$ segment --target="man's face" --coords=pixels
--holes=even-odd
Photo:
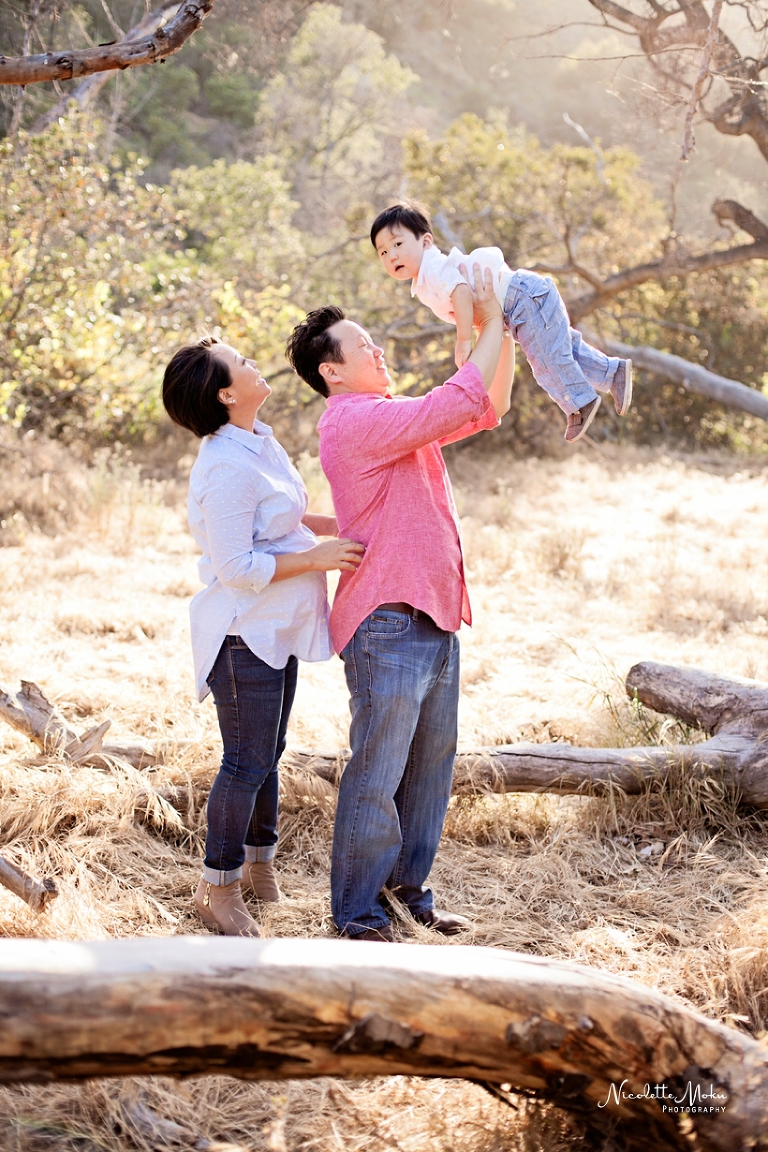
[[[434,240],[429,232],[419,237],[397,224],[390,228],[384,228],[376,235],[376,249],[383,267],[389,275],[398,280],[417,278],[425,249],[432,246]]]
[[[345,318],[333,325],[329,331],[339,342],[344,363],[326,362],[320,366],[321,373],[326,381],[330,394],[358,393],[385,394],[392,383],[385,363],[383,349],[376,345],[366,331],[359,325]]]

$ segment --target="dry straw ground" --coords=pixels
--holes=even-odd
[[[194,547],[184,528],[183,478],[145,483],[126,456],[105,456],[88,471],[57,445],[5,443],[0,455],[0,686],[16,690],[21,677],[35,680],[83,728],[110,716],[118,732],[197,742],[151,773],[76,768],[34,756],[29,745],[8,728],[0,732],[2,853],[35,873],[55,875],[61,892],[48,917],[38,919],[11,895],[0,890],[0,922],[4,934],[86,938],[200,932],[189,901],[199,873],[206,793],[218,762],[214,708],[194,702],[186,620],[188,599],[197,587]],[[625,703],[620,678],[639,658],[678,662],[768,680],[768,467],[754,463],[582,449],[556,459],[518,461],[454,450],[451,463],[465,540],[476,625],[464,633],[460,743],[466,748],[521,738],[623,744],[677,738],[676,726]],[[471,942],[579,960],[656,986],[735,1026],[760,1034],[768,1018],[767,814],[737,812],[713,783],[678,780],[665,793],[633,798],[480,797],[453,803],[433,877],[440,903],[471,916]],[[0,1090],[0,1148],[17,1151],[240,1147],[254,1150],[526,1150],[582,1147],[578,1128],[556,1111],[521,1099],[516,1110],[469,1084],[398,1079],[354,1085],[326,1082],[262,1086],[226,1080],[99,1082],[84,1086]],[[329,934],[328,874],[333,795],[328,786],[285,772],[279,864],[285,901],[260,913],[266,934]],[[332,749],[345,745],[347,706],[340,663],[304,667],[289,740],[295,747]],[[329,500],[315,460],[300,461],[318,511]],[[183,785],[190,802],[177,818],[156,796]],[[451,946],[411,924],[401,923],[400,937]]]

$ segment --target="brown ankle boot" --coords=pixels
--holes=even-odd
[[[242,899],[240,881],[236,880],[227,885],[216,885],[206,882],[203,877],[199,884],[194,898],[198,913],[206,926],[212,931],[231,936],[260,937],[260,932],[258,926],[251,916]]]
[[[243,866],[243,878],[242,885],[244,889],[250,889],[261,901],[278,902],[281,898],[274,867],[274,860],[267,861],[246,861]]]

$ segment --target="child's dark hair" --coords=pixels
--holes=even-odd
[[[221,342],[214,337],[206,336],[193,345],[185,346],[176,352],[166,368],[163,379],[162,398],[165,409],[173,422],[187,429],[200,438],[215,432],[229,420],[227,408],[218,398],[218,393],[232,384],[232,377],[227,363],[213,353],[213,348]]]
[[[384,228],[400,227],[409,231],[419,238],[427,233],[432,233],[433,229],[427,208],[416,200],[403,200],[390,206],[378,214],[371,227],[370,237],[372,245],[376,249],[376,240],[378,235]]]
[[[318,369],[323,362],[343,363],[344,361],[339,340],[330,334],[329,329],[346,317],[341,308],[329,305],[309,312],[304,321],[295,327],[286,347],[286,357],[296,373],[317,392],[326,398],[329,394],[327,384]]]

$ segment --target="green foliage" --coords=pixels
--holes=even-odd
[[[513,266],[533,266],[554,275],[566,300],[588,291],[590,275],[602,279],[620,268],[658,259],[668,241],[661,204],[639,174],[639,159],[627,148],[546,147],[499,115],[464,114],[438,134],[403,129],[404,95],[417,77],[386,52],[382,38],[362,25],[346,22],[333,4],[312,4],[298,30],[280,47],[280,38],[297,24],[301,0],[220,19],[209,41],[198,37],[170,63],[121,76],[126,109],[119,152],[106,164],[121,108],[118,101],[109,129],[62,122],[41,139],[0,143],[0,420],[67,438],[87,436],[94,440],[151,435],[160,418],[159,383],[172,349],[210,327],[246,349],[279,384],[268,416],[297,449],[305,446],[317,400],[286,368],[282,349],[292,326],[310,307],[338,302],[383,342],[400,391],[416,394],[453,373],[453,333],[383,272],[366,236],[373,214],[404,189],[428,203],[441,247],[498,244]],[[733,378],[767,388],[768,337],[764,323],[768,289],[765,267],[756,265],[643,286],[617,298],[589,320],[607,334],[675,352]],[[597,437],[741,445],[758,442],[752,423],[664,382],[640,379],[631,415],[619,423],[605,404],[592,433]],[[560,439],[562,422],[521,358],[512,409],[503,432],[518,446],[541,448],[550,437]],[[81,13],[66,9],[101,36],[101,8],[88,0]]]
[[[313,212],[332,203],[336,212],[344,211],[350,202],[370,194],[390,168],[385,151],[386,138],[398,130],[398,98],[417,77],[385,52],[381,38],[360,24],[343,23],[340,10],[328,4],[315,4],[290,46],[282,70],[269,81],[263,92],[259,120],[269,151],[282,156],[293,175],[298,197]]]
[[[253,127],[255,114],[258,103],[258,95],[246,77],[238,74],[226,74],[216,73],[207,80],[204,91],[209,112],[212,116],[231,121],[241,128]]]
[[[261,362],[276,368],[285,338],[299,313],[287,300],[288,288],[268,285],[278,263],[280,181],[275,173],[260,172],[262,195],[276,194],[273,212],[249,222],[249,266],[255,272],[240,294],[234,282],[235,262],[211,242],[211,266],[186,244],[185,226],[195,194],[195,170],[184,172],[178,201],[170,191],[141,183],[141,167],[122,172],[96,163],[93,144],[67,123],[40,140],[3,145],[4,180],[0,194],[0,419],[22,428],[36,427],[65,439],[85,435],[93,439],[142,436],[156,425],[160,414],[159,383],[163,367],[174,348],[208,326],[219,326],[223,337],[258,344]],[[231,185],[236,193],[259,184],[255,176],[249,185],[241,164]],[[227,169],[220,165],[207,174],[227,187]],[[297,254],[296,240],[284,219],[287,249]],[[283,213],[289,213],[290,202],[283,196]]]

